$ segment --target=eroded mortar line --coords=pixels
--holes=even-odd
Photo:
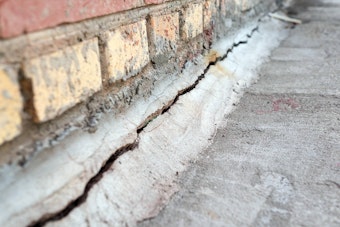
[[[58,221],[65,217],[72,211],[79,206],[85,202],[87,198],[90,191],[95,184],[101,180],[105,172],[109,170],[118,158],[129,151],[133,150],[138,147],[139,141],[139,136],[152,120],[160,116],[169,111],[172,106],[176,104],[180,97],[193,90],[206,75],[211,66],[215,65],[219,62],[227,58],[229,54],[232,50],[240,45],[247,44],[248,40],[252,38],[253,34],[259,29],[259,24],[256,27],[252,29],[250,33],[246,35],[247,39],[238,42],[233,44],[230,48],[228,48],[224,55],[218,57],[213,61],[209,62],[209,63],[200,76],[199,76],[193,84],[186,88],[177,92],[179,93],[166,105],[163,108],[148,116],[144,121],[137,129],[137,138],[133,142],[123,146],[114,152],[95,175],[86,183],[83,193],[69,203],[66,207],[59,211],[49,214],[45,214],[38,219],[29,224],[28,227],[40,227],[45,225],[50,222]]]
[[[172,100],[160,110],[153,114],[146,118],[146,119],[137,129],[137,133],[139,134],[151,121],[152,120],[161,115],[169,111],[169,110],[178,100],[181,96],[193,90],[199,83],[202,79],[204,79],[206,74],[210,68],[210,67],[215,65],[219,62],[227,58],[230,52],[231,53],[232,52],[234,48],[240,46],[238,45],[246,44],[248,41],[257,30],[258,32],[259,26],[257,26],[251,30],[250,34],[247,34],[247,40],[240,41],[236,43],[232,43],[234,44],[228,49],[224,55],[217,57],[215,61],[210,62],[204,70],[203,72],[196,80],[192,85],[182,90],[178,91],[178,93],[174,99]]]

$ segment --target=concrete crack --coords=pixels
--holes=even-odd
[[[74,209],[79,206],[86,201],[88,194],[91,189],[96,183],[100,181],[103,176],[104,173],[109,170],[109,169],[118,158],[127,152],[134,149],[138,146],[138,139],[135,140],[135,141],[122,147],[114,152],[110,157],[104,164],[101,168],[98,173],[93,176],[87,183],[82,194],[72,201],[63,209],[62,210],[55,213],[43,215],[40,219],[28,225],[30,227],[38,227],[43,226],[49,222],[56,221],[61,219],[65,217]]]
[[[169,111],[172,106],[176,104],[180,97],[191,91],[196,88],[196,87],[202,79],[204,79],[210,67],[215,65],[219,62],[227,58],[229,54],[237,47],[244,44],[247,44],[248,40],[252,38],[253,35],[259,28],[258,24],[257,26],[253,28],[249,34],[247,34],[245,39],[235,43],[233,43],[231,47],[227,49],[224,55],[220,56],[216,56],[213,61],[209,61],[209,63],[202,73],[193,84],[182,90],[178,91],[177,95],[171,100],[161,109],[148,116],[141,125],[137,127],[137,137],[135,141],[124,146],[114,152],[110,157],[103,165],[99,171],[88,181],[83,191],[83,193],[73,200],[65,207],[61,210],[54,213],[43,214],[38,220],[34,221],[27,226],[31,227],[38,227],[43,226],[50,222],[60,220],[65,217],[73,210],[85,202],[87,198],[90,191],[94,185],[102,179],[104,173],[108,171],[119,157],[128,152],[138,147],[139,139],[139,135],[148,125],[152,120],[160,116]]]
[[[137,129],[137,133],[140,133],[152,120],[153,119],[169,111],[170,108],[177,102],[180,97],[193,90],[199,83],[202,79],[204,79],[206,74],[210,68],[210,67],[215,65],[219,62],[227,58],[229,54],[233,51],[233,49],[243,44],[247,44],[248,41],[259,28],[259,26],[254,27],[248,35],[247,33],[247,40],[243,40],[233,44],[225,53],[224,55],[218,57],[217,56],[215,60],[210,62],[204,70],[202,74],[198,77],[194,83],[188,87],[179,91],[178,92],[174,99],[173,99],[166,105],[160,110],[154,113],[147,118]]]

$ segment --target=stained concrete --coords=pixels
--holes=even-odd
[[[297,9],[301,10],[295,17],[302,19],[305,23],[291,30],[290,36],[272,53],[271,60],[260,68],[261,79],[248,90],[233,113],[225,117],[225,126],[218,131],[211,145],[181,178],[179,191],[157,217],[141,222],[138,226],[340,226],[340,69],[339,65],[340,47],[338,14],[333,12],[340,12],[340,1],[301,1]]]

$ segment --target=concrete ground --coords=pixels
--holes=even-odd
[[[190,167],[188,171],[181,176],[179,192],[174,195],[166,207],[155,218],[142,222],[138,226],[340,226],[340,1],[299,1],[298,7],[291,8],[297,13],[292,16],[302,19],[304,23],[291,30],[290,34],[272,54],[270,61],[262,66],[258,83],[249,88],[233,113],[225,118],[226,126],[218,131],[211,146],[202,154],[199,160]]]

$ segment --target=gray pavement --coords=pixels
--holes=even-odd
[[[260,69],[261,79],[247,91],[234,112],[226,117],[227,126],[219,130],[212,144],[180,179],[180,191],[174,195],[167,206],[155,218],[142,222],[138,226],[340,226],[340,20],[340,1],[301,1],[298,14],[294,16],[300,18],[306,22],[294,28],[286,40],[272,53],[271,60]]]

